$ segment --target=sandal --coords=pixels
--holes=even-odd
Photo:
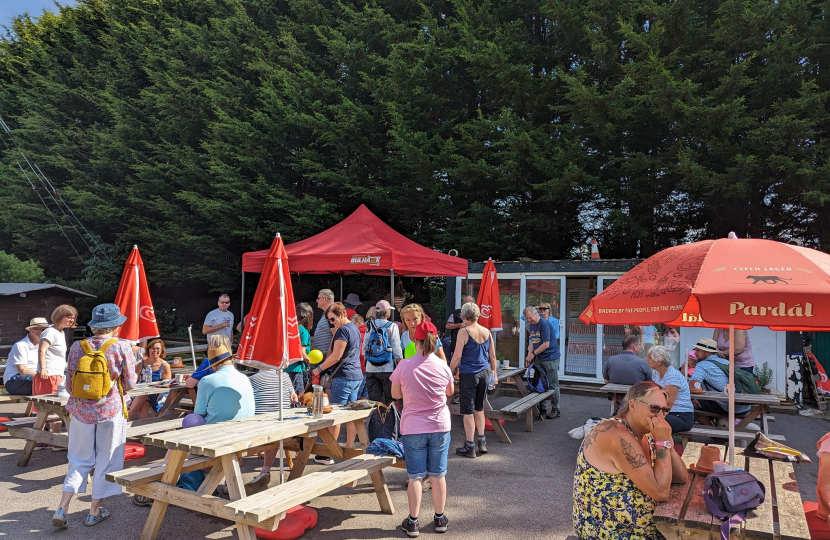
[[[138,495],[133,495],[133,503],[138,506],[152,506],[154,500],[150,497]]]
[[[84,525],[87,526],[93,526],[108,518],[110,515],[109,511],[101,507],[98,516],[94,516],[90,514],[87,516]]]
[[[52,519],[52,523],[54,527],[61,529],[66,529],[68,525],[67,517],[66,514],[62,508],[58,508],[55,512]]]

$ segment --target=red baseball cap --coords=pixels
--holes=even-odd
[[[433,323],[429,322],[424,322],[416,327],[415,334],[414,336],[416,340],[424,340],[429,332],[437,336],[437,329]]]

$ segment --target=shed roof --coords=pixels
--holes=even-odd
[[[81,291],[60,285],[56,284],[42,283],[0,283],[0,295],[7,296],[36,291],[55,288],[72,293],[78,296],[95,297],[94,295]]]

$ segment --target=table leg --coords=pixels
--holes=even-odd
[[[227,484],[229,496],[231,501],[235,501],[246,497],[246,493],[238,456],[234,454],[221,457],[221,464]],[[256,540],[255,529],[252,525],[237,523],[236,526],[238,535],[241,540]]]
[[[318,435],[332,454],[333,458],[343,459],[343,449],[334,438],[330,431],[327,429],[323,429],[318,431]]]
[[[311,436],[302,438],[302,450],[298,453],[290,472],[288,479],[288,481],[294,480],[301,477],[303,473],[313,448],[317,435],[316,433],[310,434]]]
[[[745,430],[748,424],[762,413],[765,405],[757,405],[752,407],[748,414],[736,425],[736,430]]]
[[[222,466],[214,466],[208,474],[198,489],[197,492],[201,494],[213,494],[213,493],[224,478],[224,470]]]
[[[168,398],[162,408],[157,415],[157,417],[163,417],[171,414],[182,399],[186,393],[185,391],[177,391],[173,392],[174,396],[170,396],[168,393]]]
[[[514,383],[517,387],[518,391],[522,394],[523,397],[526,397],[530,392],[527,387],[524,381],[524,378],[520,376],[512,376]]]
[[[533,416],[538,406],[534,406],[527,409],[526,414],[526,432],[533,432]]]
[[[498,419],[493,419],[491,423],[497,436],[501,442],[510,444],[511,442],[509,437],[501,423]],[[485,395],[484,410],[494,410],[486,396]],[[532,428],[528,431],[532,431]]]
[[[370,442],[368,434],[365,423],[362,420],[353,422],[355,427],[357,436],[363,450],[365,451]]]
[[[370,474],[374,489],[378,499],[381,510],[385,513],[394,515],[395,511],[385,479],[385,478],[381,469]]]
[[[155,500],[152,506],[139,540],[154,540],[157,538],[161,523],[168,507],[168,503]],[[173,450],[171,454],[161,480],[162,483],[172,486],[176,484],[187,456],[187,452],[177,450]]]
[[[37,442],[33,440],[28,440],[26,443],[17,463],[18,467],[26,467],[30,460]],[[50,412],[43,408],[39,408],[34,425],[34,429],[43,430],[49,413]]]
[[[769,435],[769,421],[767,416],[768,408],[764,406],[760,415],[760,418],[762,430],[765,435]]]

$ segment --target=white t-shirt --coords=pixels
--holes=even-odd
[[[213,335],[226,335],[232,343],[234,320],[234,314],[229,310],[224,312],[217,308],[208,313],[203,324],[210,326],[216,326],[226,321],[230,323],[228,328],[222,328],[215,332],[207,334],[208,338]]]
[[[17,366],[24,366],[31,370],[36,370],[38,365],[38,353],[37,355],[38,346],[31,343],[28,335],[14,344],[9,353],[3,378],[4,385],[12,377],[20,373]]]
[[[66,366],[66,361],[67,349],[65,337],[63,332],[56,330],[52,325],[42,332],[40,339],[48,341],[50,345],[46,351],[45,356],[45,364],[48,375],[51,376],[58,375],[63,376]],[[38,373],[40,373],[40,367],[38,364]]]

